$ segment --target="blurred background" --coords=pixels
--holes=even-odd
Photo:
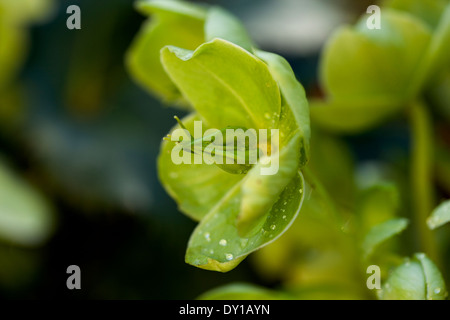
[[[188,239],[196,224],[178,211],[175,203],[162,188],[157,178],[156,160],[162,138],[174,124],[173,115],[183,116],[181,111],[163,105],[133,82],[124,67],[124,54],[146,18],[134,11],[132,0],[60,0],[56,1],[16,0],[0,0],[0,297],[7,298],[160,299],[193,299],[207,290],[235,281],[252,283],[274,288],[281,280],[257,271],[252,256],[226,275],[197,269],[184,263],[184,255]],[[323,43],[338,25],[354,22],[375,1],[347,0],[212,0],[207,2],[223,6],[239,17],[261,48],[281,54],[288,59],[309,95],[318,94],[317,63]],[[396,157],[403,160],[408,155],[408,133],[403,122],[399,121],[356,137],[344,137],[345,142],[353,146],[353,156],[368,176],[372,169],[372,159]],[[81,30],[67,30],[67,6],[77,4],[81,9]],[[66,268],[74,264],[81,268],[81,290],[68,290]]]

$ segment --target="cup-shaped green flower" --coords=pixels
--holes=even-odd
[[[414,258],[405,262],[394,269],[383,286],[379,293],[379,298],[383,300],[443,300],[448,296],[446,289],[445,283],[439,270],[433,262],[423,253],[414,254]]]
[[[439,79],[441,72],[450,68],[448,54],[450,47],[450,5],[445,1],[399,0],[401,1],[390,1],[390,7],[383,7],[381,11],[380,29],[369,29],[366,24],[368,16],[363,16],[355,26],[343,26],[335,32],[325,46],[321,59],[320,68],[321,82],[326,99],[311,101],[311,116],[313,121],[327,130],[350,133],[364,130],[374,127],[387,118],[397,114],[419,98],[428,87]]]
[[[163,81],[168,81],[176,94],[192,108],[193,112],[181,121],[187,132],[195,132],[196,121],[202,121],[198,147],[202,150],[202,138],[206,131],[215,133],[230,127],[251,129],[258,133],[268,131],[272,137],[270,148],[257,147],[268,151],[260,154],[257,162],[246,170],[234,172],[233,165],[216,165],[203,162],[185,163],[174,163],[172,154],[181,143],[176,139],[163,142],[158,162],[159,178],[168,192],[177,202],[181,211],[199,223],[189,241],[185,259],[187,263],[205,269],[226,272],[238,265],[247,255],[278,238],[292,223],[300,210],[304,196],[304,180],[300,170],[308,162],[309,144],[309,110],[304,90],[287,62],[280,56],[254,49],[244,30],[234,17],[221,9],[192,7],[178,2],[170,2],[170,7],[161,11],[161,2],[151,1],[141,5],[159,12],[159,26],[169,33],[175,27],[170,21],[181,19],[198,19],[198,28],[203,27],[203,32],[198,31],[204,41],[193,49],[176,43],[164,45],[160,53],[161,68],[164,72]],[[138,60],[145,56],[146,51],[159,52],[159,48],[153,47],[143,33],[136,41],[129,54],[132,74],[140,64]],[[270,174],[263,174],[264,169],[277,168]],[[170,133],[171,137],[180,126],[176,125]],[[155,29],[151,29],[149,37],[155,37]],[[160,89],[148,86],[151,91]],[[162,26],[163,15],[167,19]],[[276,133],[277,139],[273,139],[272,133]]]

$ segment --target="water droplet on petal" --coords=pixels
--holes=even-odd
[[[275,230],[276,229],[276,225],[271,225],[270,229],[271,227],[271,230]]]
[[[271,117],[270,112],[269,114],[268,112],[264,114],[264,116],[266,119],[270,119]]]
[[[211,241],[210,234],[208,231],[207,234],[206,232],[204,236],[205,238],[208,242]]]
[[[434,293],[437,294],[438,294],[442,291],[441,290],[440,288],[436,288],[435,290],[434,288]]]
[[[284,215],[281,217],[285,220],[286,219],[286,215]]]
[[[227,240],[223,239],[222,238],[219,242],[220,245],[222,246],[226,246],[227,244]]]
[[[226,261],[227,260],[229,261],[233,259],[233,255],[229,253],[225,254]]]

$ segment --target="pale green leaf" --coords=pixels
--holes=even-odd
[[[427,220],[427,224],[430,229],[435,229],[449,222],[450,222],[450,200],[445,200],[447,201],[442,202],[439,206],[434,209],[431,215]]]
[[[277,128],[281,105],[279,88],[264,63],[240,47],[225,40],[216,39],[201,46],[195,52],[171,46],[162,49],[162,61],[165,69],[173,81],[202,118],[210,127],[220,129],[229,126],[240,126],[248,129]]]
[[[365,260],[369,257],[381,243],[396,235],[405,230],[408,224],[408,219],[402,218],[395,218],[397,219],[392,219],[375,226],[368,232],[363,241],[361,246]]]
[[[210,41],[216,38],[220,38],[231,42],[240,46],[250,52],[253,50],[254,45],[246,30],[239,20],[225,10],[219,7],[212,7],[208,12],[205,25],[205,41]]]
[[[263,221],[259,232],[247,238],[240,236],[236,225],[236,219],[239,213],[241,205],[241,184],[237,185],[227,193],[224,197],[201,221],[190,238],[186,255],[186,263],[205,269],[226,272],[234,268],[250,253],[274,241],[288,229],[297,216],[302,204],[304,196],[304,181],[300,172],[289,184],[281,194]]]
[[[24,25],[33,22],[41,21],[49,17],[54,11],[55,3],[57,1],[51,0],[0,0],[0,14],[3,10],[5,12],[5,16],[2,17],[0,21],[2,20],[12,24],[20,25]]]
[[[3,15],[0,10],[0,83],[0,90],[10,82],[16,74],[24,61],[27,44],[27,36],[26,32],[23,28],[12,25],[3,20]]]
[[[136,3],[137,9],[144,14],[149,15],[156,13],[185,16],[191,17],[200,20],[204,20],[206,15],[207,8],[198,4],[193,4],[186,1],[170,0],[141,0]]]
[[[55,218],[50,206],[47,201],[40,193],[14,174],[2,163],[0,163],[0,238],[10,242],[26,246],[33,246],[40,245],[49,238],[53,231]]]
[[[147,1],[138,3],[138,7],[143,12],[147,14],[152,14],[151,19],[144,24],[136,37],[127,53],[126,60],[127,66],[134,79],[145,88],[166,102],[170,103],[187,104],[183,100],[178,89],[169,78],[161,65],[160,56],[160,50],[167,45],[173,45],[182,47],[188,49],[194,49],[204,42],[204,23],[206,15],[206,10],[185,2],[175,1]]]

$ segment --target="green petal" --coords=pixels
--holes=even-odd
[[[240,235],[247,235],[251,233],[272,206],[274,202],[287,185],[297,173],[299,164],[300,142],[299,133],[293,138],[289,144],[284,147],[278,152],[269,157],[271,165],[277,164],[278,170],[277,174],[267,175],[261,175],[261,169],[266,166],[261,164],[261,161],[249,171],[242,185],[242,196],[241,209],[237,219],[237,225]]]
[[[389,7],[394,9],[408,12],[415,16],[420,18],[428,24],[431,28],[435,28],[439,22],[441,14],[445,11],[445,7],[448,3],[448,0],[389,0],[384,5],[385,7]]]
[[[200,221],[207,212],[218,203],[223,196],[241,180],[245,176],[227,173],[215,165],[199,164],[185,164],[175,165],[171,158],[171,152],[176,143],[168,141],[164,141],[162,145],[158,160],[158,171],[160,180],[167,191],[177,202],[181,211],[196,221]],[[182,120],[183,123],[190,132],[193,132],[194,121],[200,120],[197,115],[193,114]],[[171,130],[179,128],[178,125]],[[205,126],[204,130],[208,129]]]
[[[431,229],[435,229],[449,222],[450,222],[450,200],[447,200],[443,202],[437,207],[433,211],[431,215],[427,220],[428,227]]]
[[[206,16],[206,10],[200,7],[192,5],[188,3],[177,1],[147,1],[138,3],[138,7],[144,14],[152,14],[151,20],[145,23],[129,49],[126,58],[127,66],[131,74],[138,83],[151,92],[168,103],[172,103],[187,104],[183,100],[179,91],[170,79],[162,67],[160,59],[160,50],[167,45],[173,45],[183,47],[189,49],[194,49],[204,42],[204,24]]]
[[[162,62],[168,74],[186,98],[210,127],[219,129],[229,126],[241,126],[249,129],[272,128],[277,127],[281,104],[279,89],[264,63],[240,47],[225,40],[217,39],[200,46],[195,52],[171,46],[162,49]]]
[[[27,44],[27,35],[24,29],[8,23],[3,19],[3,13],[0,11],[0,84],[0,89],[8,84],[18,71],[24,61]]]
[[[241,205],[241,184],[237,185],[227,193],[224,197],[201,221],[190,238],[186,255],[186,262],[203,269],[226,272],[234,268],[250,253],[274,241],[286,231],[295,219],[301,207],[304,196],[303,188],[304,184],[303,177],[300,172],[289,184],[268,213],[265,220],[261,224],[261,228],[258,233],[248,238],[240,237],[236,225],[236,219],[239,213]]]
[[[303,86],[298,81],[292,69],[287,61],[281,56],[271,53],[261,51],[257,51],[256,55],[266,62],[270,72],[280,88],[283,98],[283,103],[279,126],[281,131],[281,144],[284,144],[283,141],[288,141],[299,132],[301,141],[300,156],[300,166],[304,166],[307,162],[309,157],[310,129],[310,119],[309,106]]]
[[[42,195],[25,182],[21,180],[9,171],[9,169],[0,162],[0,238],[7,241],[27,246],[33,246],[40,245],[49,238],[52,233],[54,228],[55,218],[50,206]]]
[[[205,25],[205,40],[210,41],[217,37],[231,42],[251,52],[254,45],[246,30],[239,20],[228,12],[220,7],[213,7],[208,12],[208,13]]]
[[[0,12],[5,11],[6,15],[1,19],[9,22],[22,25],[31,22],[37,22],[47,18],[53,11],[54,6],[56,1],[52,0],[0,0]]]

